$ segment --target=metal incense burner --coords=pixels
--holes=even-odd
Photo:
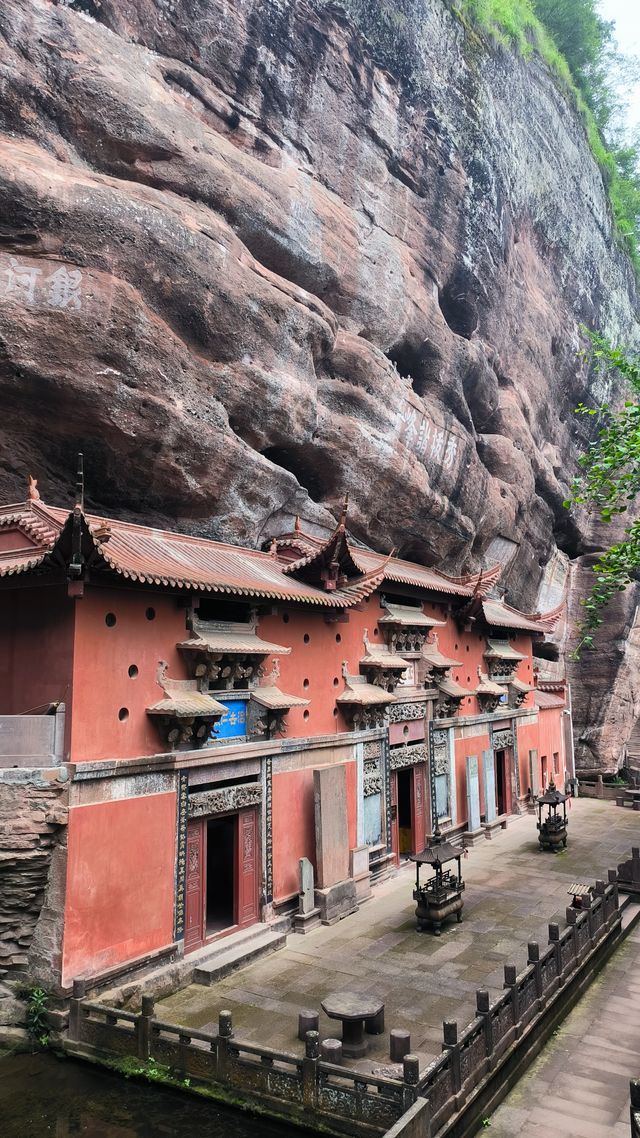
[[[549,849],[555,852],[562,846],[566,849],[567,841],[567,830],[568,824],[566,808],[566,795],[559,791],[552,780],[544,794],[537,799],[538,819],[537,826],[540,849]],[[547,806],[547,816],[543,820],[543,811]],[[562,804],[562,814],[558,811]]]
[[[458,922],[462,920],[463,900],[462,896],[465,886],[461,876],[461,859],[463,851],[444,838],[436,824],[435,832],[427,847],[421,853],[411,856],[410,860],[416,863],[416,887],[412,895],[417,904],[415,911],[418,931],[423,931],[425,927],[431,926],[435,936],[439,936],[442,923],[449,917],[455,914]],[[426,884],[420,885],[420,868],[423,864],[433,866],[434,874]],[[452,861],[457,861],[457,873],[452,869],[444,869],[443,866]]]

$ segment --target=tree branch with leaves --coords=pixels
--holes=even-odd
[[[610,522],[617,516],[626,513],[640,491],[640,401],[629,397],[618,410],[605,403],[597,410],[581,404],[576,409],[579,414],[600,417],[602,424],[594,440],[578,461],[583,471],[574,481],[571,488],[573,497],[563,503],[568,509],[573,505],[585,505],[597,511],[602,522]],[[603,624],[605,609],[617,592],[624,591],[640,572],[640,519],[636,519],[625,528],[624,537],[601,554],[593,567],[596,580],[588,596],[581,601],[586,614],[578,627],[582,637],[574,655],[578,657],[582,648],[593,648],[595,631]],[[640,358],[625,353],[594,332],[586,332],[591,341],[590,357],[599,369],[624,381],[630,393],[640,396]]]

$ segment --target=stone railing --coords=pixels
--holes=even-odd
[[[630,1116],[631,1138],[640,1138],[640,1080],[632,1080],[630,1083]]]
[[[54,713],[35,715],[0,715],[0,767],[22,767],[26,768],[49,767],[60,765],[63,760],[64,750],[64,737],[65,709],[62,703]]]
[[[504,993],[492,1004],[485,989],[476,993],[477,1017],[460,1032],[456,1022],[444,1023],[443,1053],[420,1074],[416,1055],[405,1055],[401,1078],[378,1077],[320,1060],[318,1032],[307,1032],[304,1056],[298,1057],[235,1039],[230,1012],[220,1011],[217,1033],[187,1028],[156,1019],[152,997],[143,997],[141,1013],[125,1011],[86,1000],[84,982],[75,981],[71,1006],[67,1050],[96,1057],[135,1056],[143,1063],[151,1059],[167,1066],[173,1077],[217,1084],[251,1106],[323,1129],[366,1136],[381,1135],[396,1124],[393,1134],[405,1134],[401,1119],[409,1111],[407,1135],[442,1138],[450,1131],[466,1133],[460,1117],[498,1101],[508,1079],[530,1047],[541,1046],[572,995],[575,999],[601,964],[601,956],[620,934],[621,918],[615,869],[609,871],[609,883],[598,881],[589,906],[566,909],[567,928],[549,924],[549,945],[528,944],[528,963],[520,974],[512,963],[504,967]],[[420,1111],[411,1110],[420,1099],[424,1105]]]
[[[329,1125],[350,1132],[354,1122],[357,1133],[380,1136],[416,1101],[419,1072],[417,1056],[405,1056],[402,1079],[381,1078],[322,1061],[319,1056],[320,1039],[317,1032],[307,1032],[304,1056],[299,1057],[240,1040],[234,1036],[231,1013],[220,1011],[217,1033],[187,1028],[154,1018],[154,999],[143,996],[140,1014],[114,1008],[84,999],[84,982],[75,981],[71,1003],[68,1038],[75,1053],[88,1052],[97,1057],[137,1057],[142,1065],[151,1058],[169,1069],[173,1078],[219,1084],[227,1092],[270,1113],[306,1120],[308,1126],[312,1114],[320,1129]]]

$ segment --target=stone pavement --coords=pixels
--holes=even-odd
[[[629,1111],[629,1079],[640,1077],[640,926],[636,926],[608,963],[603,971],[551,1039],[537,1060],[487,1122],[478,1132],[496,1138],[630,1138]]]
[[[232,1010],[236,1037],[294,1054],[302,1053],[303,1045],[297,1041],[297,1012],[304,1007],[320,1011],[320,1001],[330,993],[345,991],[380,995],[386,1006],[386,1035],[371,1036],[368,1057],[348,1065],[370,1072],[388,1063],[388,1031],[396,1026],[411,1031],[411,1050],[419,1055],[421,1068],[441,1052],[442,1020],[457,1020],[461,1029],[474,1017],[476,989],[488,988],[493,999],[502,991],[504,963],[515,963],[520,971],[526,963],[528,941],[537,940],[546,947],[549,922],[556,921],[564,928],[569,885],[576,881],[592,883],[625,857],[639,840],[640,816],[608,802],[580,799],[571,805],[568,850],[555,854],[539,851],[534,816],[525,815],[470,852],[462,865],[466,886],[463,924],[446,923],[440,938],[415,931],[413,892],[414,866],[408,863],[353,915],[330,927],[323,927],[305,936],[290,934],[286,948],[231,975],[210,988],[193,984],[158,1003],[157,1016],[174,1023],[199,1028],[216,1023],[220,1008]],[[340,1024],[320,1014],[321,1038],[340,1036]]]

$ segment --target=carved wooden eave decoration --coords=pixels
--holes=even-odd
[[[420,607],[395,604],[385,599],[381,602],[386,614],[377,620],[391,652],[400,654],[421,652],[432,629],[436,627],[445,627],[446,623],[426,615]]]
[[[269,655],[289,655],[291,648],[261,640],[257,634],[257,622],[254,616],[251,622],[204,621],[194,615],[191,622],[192,638],[177,645],[185,656],[192,675],[202,682],[207,682],[222,690],[232,690],[237,683],[249,688],[260,676],[262,661]]]
[[[512,679],[519,663],[527,659],[526,655],[520,653],[510,645],[508,641],[493,640],[489,639],[483,656],[488,666],[489,679],[500,682],[507,682]]]
[[[252,718],[251,727],[251,734],[271,738],[286,733],[286,718],[290,709],[296,707],[307,707],[310,700],[283,692],[277,684],[280,670],[278,660],[273,660],[271,672],[251,694],[251,704],[256,706],[257,714]]]
[[[493,712],[506,700],[507,692],[506,688],[491,680],[487,674],[483,673],[479,666],[478,671],[479,682],[475,693],[477,697],[482,711],[485,712]]]
[[[164,693],[164,698],[147,708],[147,714],[152,718],[166,743],[174,750],[182,745],[192,748],[202,747],[209,738],[215,723],[226,713],[227,708],[207,693],[200,690],[197,680],[172,680],[166,677],[166,663],[162,662],[158,671],[157,681]]]
[[[394,697],[379,686],[368,683],[364,676],[355,676],[349,675],[346,662],[341,666],[345,685],[344,690],[336,699],[336,703],[344,713],[355,729],[362,729],[384,726],[388,718],[388,711]]]
[[[344,504],[339,522],[330,537],[318,548],[286,566],[284,572],[306,582],[320,587],[327,591],[343,588],[352,580],[363,576],[362,572],[352,556],[346,532],[346,522],[348,503],[348,497]]]
[[[509,695],[509,703],[512,708],[517,708],[521,707],[525,700],[528,693],[533,690],[533,686],[523,682],[516,678],[510,680],[508,685]]]
[[[377,644],[369,641],[367,628],[365,629],[363,639],[365,650],[365,656],[360,659],[360,667],[368,682],[389,692],[393,692],[403,675],[410,666],[407,660],[392,652],[386,644]]]
[[[462,699],[471,694],[470,692],[455,681],[446,678],[438,681],[437,684],[438,695],[434,709],[434,717],[440,719],[449,718],[456,714],[459,709]]]
[[[453,667],[462,667],[462,662],[448,658],[440,651],[438,635],[435,631],[430,633],[427,642],[422,651],[421,658],[421,663],[425,673],[421,678],[425,688],[436,686],[443,680],[447,678],[449,670]]]

